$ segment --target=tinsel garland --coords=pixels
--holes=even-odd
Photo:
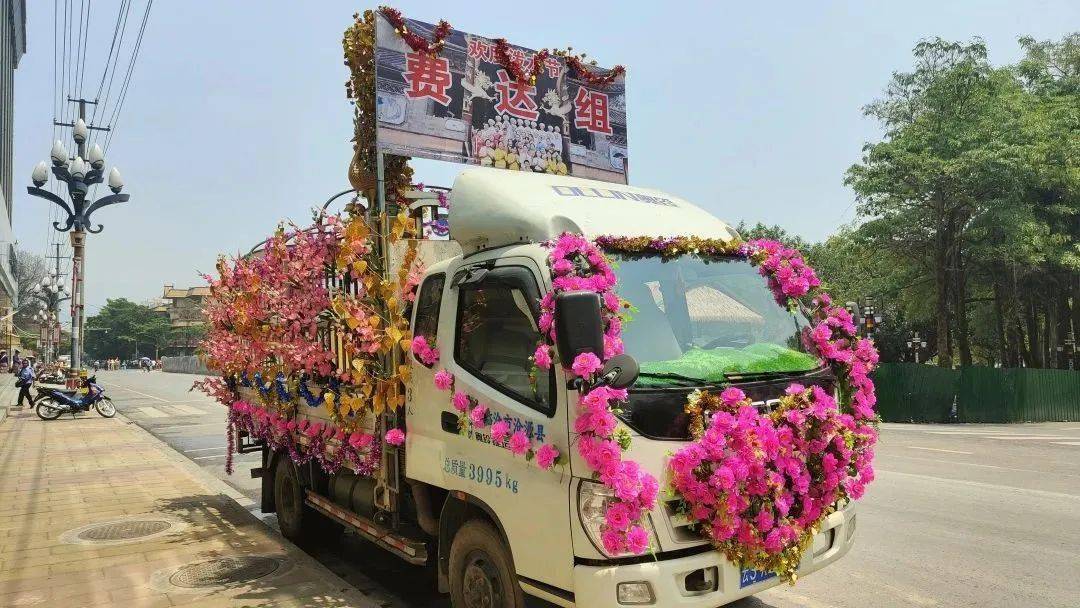
[[[537,78],[545,66],[545,62],[551,54],[548,49],[542,49],[533,56],[531,67],[527,70],[520,63],[513,60],[510,55],[511,47],[505,38],[495,38],[494,56],[495,62],[507,70],[518,83],[527,82],[531,85],[535,85]]]
[[[398,34],[413,51],[426,54],[434,57],[439,55],[445,46],[445,40],[452,31],[451,25],[446,20],[440,20],[433,31],[433,40],[429,42],[426,38],[409,30],[404,18],[399,10],[386,6],[380,6],[379,11],[387,20]]]

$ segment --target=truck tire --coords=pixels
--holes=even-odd
[[[518,581],[509,549],[492,525],[482,520],[474,519],[467,522],[458,530],[451,543],[449,561],[449,578],[452,606],[456,608],[524,608],[524,594]]]
[[[314,543],[326,544],[340,537],[342,526],[304,504],[304,489],[300,481],[294,463],[287,457],[280,457],[275,467],[273,487],[276,511],[281,533],[284,537],[298,545],[310,545]]]

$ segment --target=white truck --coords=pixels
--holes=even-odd
[[[552,287],[545,242],[567,231],[588,236],[690,235],[718,239],[736,239],[736,231],[697,206],[664,192],[568,177],[471,168],[458,175],[449,197],[451,241],[422,241],[418,251],[427,264],[412,313],[413,331],[434,337],[442,356],[438,366],[455,375],[455,387],[502,412],[502,416],[570,457],[568,463],[546,471],[498,446],[484,432],[459,433],[458,416],[446,393],[433,386],[434,370],[407,353],[412,370],[404,406],[406,441],[401,447],[386,446],[381,467],[373,480],[342,471],[329,476],[313,464],[299,466],[269,446],[247,443],[245,450],[262,450],[262,509],[277,514],[283,534],[305,543],[346,526],[410,563],[436,563],[440,591],[450,592],[454,607],[522,607],[525,593],[558,605],[590,607],[635,605],[715,607],[780,584],[779,578],[729,562],[676,513],[666,492],[644,520],[652,539],[645,555],[608,555],[599,537],[609,496],[574,449],[577,388],[557,364],[534,379],[531,357],[538,341],[538,299]],[[629,379],[630,398],[618,418],[633,437],[627,454],[666,486],[668,456],[691,438],[683,406],[694,389],[736,385],[765,408],[793,381],[832,389],[832,374],[799,349],[798,331],[806,321],[776,304],[764,281],[746,260],[704,262],[691,256],[662,259],[616,257],[619,295],[634,305],[633,318],[622,327],[626,350],[640,364],[640,374]],[[800,577],[842,557],[852,546],[856,512],[850,503],[828,516],[800,565]],[[559,321],[582,329],[600,324],[598,316]],[[559,353],[563,361],[572,361],[575,353]],[[414,210],[432,202],[418,200]]]

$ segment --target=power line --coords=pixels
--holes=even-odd
[[[114,52],[117,52],[116,48],[118,36],[125,11],[125,5],[129,5],[127,0],[122,0],[118,11],[108,55],[106,59],[97,91],[94,98],[95,100],[99,100],[105,84],[106,77],[109,71],[109,65],[113,58]],[[91,122],[95,121],[100,103],[94,106]]]
[[[137,38],[128,67],[123,84],[120,95],[113,114],[108,123],[111,129],[106,137],[106,141],[103,149],[107,151],[111,142],[131,81],[133,72],[141,47],[141,45],[152,6],[154,0],[148,0]]]
[[[79,97],[82,97],[83,82],[85,77],[85,72],[87,49],[89,45],[90,22],[91,12],[91,2],[87,0],[85,10],[86,16],[83,36],[81,65],[79,72],[79,82],[78,87]]]
[[[74,76],[73,91],[77,92],[79,90],[81,77],[80,70],[80,59],[85,47],[83,43],[84,33],[85,0],[80,0],[80,9],[78,25],[78,32],[76,38],[76,45],[74,49]]]
[[[118,62],[122,51],[123,39],[126,32],[126,26],[133,2],[130,0],[126,0],[126,8],[123,0],[122,0],[118,20],[119,36],[116,41],[116,51],[112,58],[112,70],[109,69],[108,60],[103,73],[102,82],[104,82],[105,72],[109,73],[108,83],[103,101],[95,106],[95,117],[99,107],[101,108],[103,117],[107,112],[107,106],[111,96],[111,92],[117,69]],[[96,140],[96,134],[91,133],[91,141]],[[123,13],[122,22],[121,21],[120,13]]]

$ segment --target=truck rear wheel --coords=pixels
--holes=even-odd
[[[475,519],[466,523],[458,530],[451,543],[449,561],[449,581],[453,608],[524,608],[524,594],[518,582],[509,550],[496,530],[487,522]]]
[[[320,513],[304,504],[304,490],[294,464],[288,457],[283,456],[278,459],[274,474],[274,495],[277,518],[282,535],[298,545],[303,545],[340,538],[341,526]]]

